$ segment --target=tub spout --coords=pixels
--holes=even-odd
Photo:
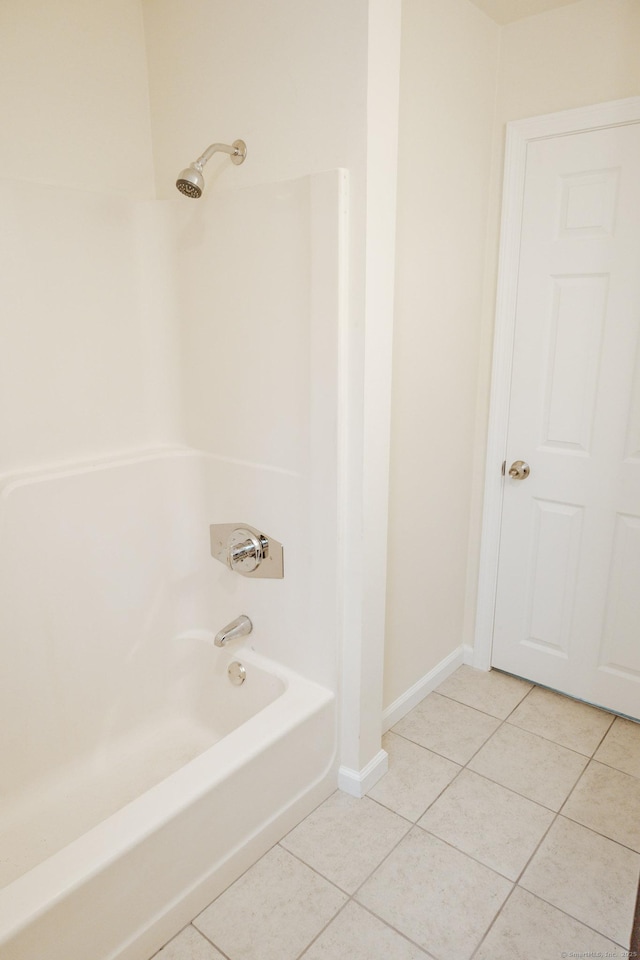
[[[224,646],[230,641],[250,634],[253,626],[251,620],[246,615],[241,615],[218,632],[215,637],[215,645],[220,647]]]

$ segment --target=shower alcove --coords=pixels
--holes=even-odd
[[[337,764],[339,355],[341,342],[346,174],[334,171],[289,181],[212,189],[200,200],[142,201],[62,187],[32,184],[27,196],[2,181],[8,288],[5,317],[11,317],[12,355],[2,360],[2,388],[13,412],[4,425],[0,495],[3,670],[0,675],[0,722],[5,733],[0,778],[0,954],[4,960],[135,959],[149,955],[336,786]],[[282,581],[244,579],[210,558],[209,523],[248,521],[270,531],[286,546],[286,576]],[[212,644],[215,632],[242,612],[255,624],[251,635],[221,651]],[[247,681],[240,689],[227,683],[226,666],[235,658],[246,665]]]

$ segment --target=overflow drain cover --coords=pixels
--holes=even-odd
[[[233,661],[228,668],[228,675],[231,682],[235,685],[239,685],[243,684],[246,678],[246,669],[239,661]]]

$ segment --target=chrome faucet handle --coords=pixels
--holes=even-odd
[[[244,576],[259,578],[276,578],[280,579],[284,577],[284,561],[282,544],[247,524],[231,523],[233,524],[210,524],[211,555],[233,570]]]
[[[262,534],[256,535],[252,530],[245,528],[237,528],[228,539],[228,563],[230,568],[240,573],[253,573],[268,555],[269,549],[269,540]]]

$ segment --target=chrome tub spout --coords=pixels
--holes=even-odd
[[[253,626],[251,620],[246,615],[242,615],[223,628],[216,634],[214,642],[216,646],[223,647],[230,641],[250,634]]]

